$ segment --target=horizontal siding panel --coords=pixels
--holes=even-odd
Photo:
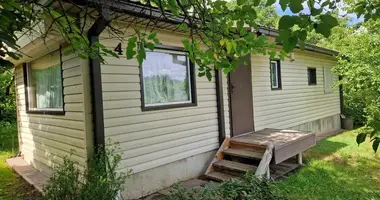
[[[154,153],[159,151],[163,151],[169,149],[171,149],[186,145],[193,143],[202,142],[206,140],[212,140],[213,144],[218,136],[218,131],[213,131],[215,132],[211,132],[198,135],[181,138],[182,139],[172,140],[163,141],[160,143],[152,144],[147,147],[146,146],[125,151],[125,154],[122,155],[122,159],[130,159],[136,157]]]
[[[168,134],[178,133],[193,130],[197,130],[206,127],[212,127],[217,125],[217,119],[209,119],[207,120],[202,120],[197,122],[197,121],[190,123],[179,124],[171,126],[153,129],[144,130],[140,131],[126,132],[125,131],[120,134],[116,135],[113,135],[109,128],[105,129],[107,137],[115,141],[125,142],[129,141],[133,141],[137,142],[137,140],[140,140],[146,138],[161,136]]]
[[[253,68],[252,72],[254,108],[255,126],[256,130],[267,128],[288,128],[336,114],[340,112],[339,92],[338,88],[333,88],[333,93],[325,94],[324,87],[323,66],[332,66],[336,63],[330,59],[326,61],[326,57],[322,57],[317,54],[303,53],[295,53],[295,61],[291,62],[288,60],[281,61],[281,68],[282,90],[271,90],[270,78],[269,57],[265,56],[252,56],[252,62]],[[317,69],[317,85],[308,86],[308,82],[307,67],[313,67]],[[334,77],[335,81],[338,78]]]
[[[54,126],[42,124],[25,122],[26,121],[20,121],[19,123],[19,127],[31,128],[32,129],[36,130],[40,130],[53,133],[60,134],[75,138],[84,139],[84,135],[83,131],[80,130],[70,129],[63,127]]]
[[[123,166],[128,167],[146,162],[168,156],[192,150],[198,148],[210,145],[215,146],[212,144],[218,143],[218,139],[219,138],[215,137],[213,138],[204,140],[175,147],[176,148],[171,148],[160,151],[153,152],[148,154],[144,154],[144,155],[122,160],[121,163]],[[127,151],[123,153],[125,153],[126,156],[128,153],[128,151]]]
[[[60,119],[55,119],[38,117],[25,117],[21,116],[20,119],[22,122],[26,122],[44,125],[48,125],[60,127],[65,128],[67,128],[79,130],[83,130],[84,126],[84,123],[81,121],[66,120]]]
[[[113,109],[105,109],[104,112],[104,117],[105,119],[118,117],[122,117],[136,115],[148,115],[156,113],[162,113],[174,111],[179,110],[186,111],[184,110],[194,109],[194,107],[188,107],[178,108],[168,109],[153,111],[142,112],[141,107],[135,107],[131,108]],[[198,102],[196,107],[199,108],[203,108],[214,107],[216,106],[216,102],[212,101],[206,101],[204,102]]]
[[[76,85],[81,85],[82,83],[83,78],[82,75],[76,75],[78,76],[74,76],[69,78],[64,78],[63,83],[63,85],[64,87]]]
[[[64,119],[62,120],[68,119],[78,121],[83,121],[83,113],[81,112],[65,112],[65,115],[50,115],[32,114],[26,113],[25,110],[20,108],[19,111],[20,116],[28,117],[32,117],[39,118],[37,117],[43,118],[60,119]]]
[[[121,125],[135,124],[137,123],[152,122],[164,120],[170,120],[174,118],[179,118],[183,117],[194,116],[211,113],[216,113],[217,111],[216,107],[209,107],[211,108],[207,108],[197,109],[197,108],[185,110],[172,111],[172,112],[158,113],[147,115],[141,115],[125,117],[114,118],[110,119],[104,119],[105,127],[109,127]]]
[[[82,94],[83,90],[83,86],[81,85],[76,85],[74,86],[70,86],[64,87],[64,95],[75,94]]]
[[[115,75],[103,74],[102,77],[102,82],[105,83],[139,83],[140,81],[140,79],[138,75]]]
[[[21,135],[23,139],[22,142],[24,145],[25,141],[25,140],[29,140],[30,142],[37,143],[59,149],[68,153],[71,153],[80,157],[85,158],[86,154],[84,150],[82,148],[84,147],[79,148],[69,145],[59,142],[49,139],[44,138],[34,135],[30,134],[27,132],[22,132]]]
[[[148,137],[136,140],[131,140],[125,137],[123,138],[128,140],[126,141],[118,140],[119,144],[120,142],[120,147],[122,151],[133,149],[145,147],[156,144],[161,144],[164,142],[182,140],[180,139],[185,140],[190,139],[187,137],[189,137],[206,134],[215,133],[218,131],[218,126],[216,124],[208,126],[200,127],[199,127],[189,130],[181,131],[152,137]],[[198,136],[201,137],[205,137],[203,136]]]
[[[164,127],[168,127],[181,124],[189,123],[193,123],[197,121],[200,121],[213,118],[217,119],[217,114],[215,113],[208,113],[210,114],[206,114],[195,116],[193,116],[178,118],[170,120],[167,120],[166,123],[154,122],[156,123],[143,123],[128,125],[122,125],[114,127],[111,127],[107,129],[107,133],[114,135],[118,134],[131,132],[144,130],[153,129]]]
[[[119,75],[123,74],[134,75],[139,75],[139,68],[135,66],[127,66],[121,65],[123,66],[109,65],[103,65],[101,66],[102,74],[105,75],[114,74]]]
[[[82,67],[80,66],[76,66],[74,67],[63,71],[63,78],[67,78],[77,76],[82,74]]]
[[[82,63],[81,64],[81,59],[77,57],[74,57],[74,58],[66,60],[67,61],[63,62],[62,66],[62,70],[65,70],[63,71],[76,67],[80,67]]]
[[[175,154],[159,159],[154,160],[136,165],[132,166],[124,167],[127,166],[129,161],[125,161],[121,163],[122,169],[130,169],[135,173],[136,173],[150,169],[156,167],[163,165],[180,160],[186,158],[197,155],[202,153],[211,151],[216,149],[219,147],[219,143],[215,143],[213,144],[196,148],[190,150]]]

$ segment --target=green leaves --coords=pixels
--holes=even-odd
[[[314,26],[316,32],[321,34],[326,37],[329,37],[331,33],[331,28],[328,24],[321,22],[323,23],[315,24],[315,28]]]
[[[137,43],[136,45],[137,41],[137,37],[132,37],[128,39],[128,45],[127,43],[126,53],[127,59],[132,59],[136,54],[135,47],[136,49]]]
[[[330,27],[331,27],[331,28],[336,26],[339,25],[338,20],[334,17],[328,14],[324,14],[326,15],[321,15],[320,18],[322,22],[326,24]]]
[[[282,16],[279,22],[279,30],[288,29],[294,26],[297,22],[299,17],[297,16],[291,16],[286,15]]]
[[[376,153],[379,147],[380,141],[380,137],[377,137],[371,140],[373,142],[372,147],[375,152]]]
[[[246,0],[237,0],[237,5],[240,6],[244,4]]]
[[[291,1],[289,0],[280,0],[279,3],[281,7],[282,10],[285,11],[289,2]]]
[[[294,13],[298,13],[302,10],[303,10],[302,0],[290,0],[289,5],[290,10]]]
[[[358,145],[359,145],[364,142],[367,136],[367,133],[359,133],[357,136],[356,141]]]
[[[267,0],[266,5],[266,6],[270,6],[274,4],[276,1],[277,0]]]

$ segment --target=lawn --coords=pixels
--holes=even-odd
[[[330,200],[335,199],[380,199],[380,157],[379,153],[375,154],[370,143],[368,141],[358,147],[356,140],[357,130],[349,131],[339,135],[327,138],[318,142],[316,147],[304,153],[305,162],[305,166],[291,175],[287,178],[275,183],[274,186],[278,191],[291,199],[315,200],[320,199],[326,199]]]
[[[12,169],[7,165],[6,160],[8,158],[17,155],[18,151],[17,131],[17,127],[15,123],[6,123],[0,122],[0,200],[12,200],[25,199],[30,200],[39,199],[40,195],[37,191],[20,177],[12,171]]]

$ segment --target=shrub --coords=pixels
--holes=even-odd
[[[117,195],[118,195],[130,174],[130,170],[126,173],[118,172],[117,168],[120,162],[121,158],[120,154],[117,154],[115,145],[111,146],[107,144],[108,148],[104,150],[99,150],[88,162],[88,167],[83,172],[78,168],[78,164],[70,159],[69,157],[65,157],[63,165],[59,165],[53,169],[53,173],[48,183],[44,189],[45,194],[41,200],[64,200],[68,199],[73,200],[105,200],[116,199]]]
[[[287,199],[274,193],[270,186],[270,182],[266,180],[260,180],[255,176],[253,172],[248,172],[240,179],[232,179],[228,181],[222,183],[216,187],[206,186],[203,188],[199,188],[188,190],[179,185],[175,185],[172,193],[166,196],[166,200],[276,200]]]
[[[6,70],[4,71],[0,71],[0,121],[12,122],[16,121],[16,107],[15,98],[14,87],[13,74],[11,70]]]

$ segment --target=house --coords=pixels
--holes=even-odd
[[[340,130],[341,101],[339,89],[331,86],[338,78],[330,72],[336,61],[334,57],[337,52],[307,44],[305,51],[295,50],[290,59],[280,60],[270,60],[268,56],[254,55],[245,57],[251,67],[240,67],[229,75],[219,72],[215,72],[210,82],[204,77],[196,77],[197,67],[189,61],[180,41],[188,35],[172,30],[177,25],[164,22],[164,28],[158,29],[158,37],[162,44],[156,47],[155,51],[147,53],[147,58],[140,68],[136,60],[128,60],[122,55],[120,59],[106,56],[104,65],[97,59],[82,59],[74,54],[64,55],[63,52],[70,47],[59,35],[52,34],[46,41],[36,37],[32,42],[27,42],[22,38],[23,43],[21,50],[28,55],[15,62],[15,76],[20,150],[22,157],[26,162],[44,173],[49,174],[53,165],[62,163],[62,158],[69,155],[84,168],[95,147],[106,143],[108,139],[119,142],[122,153],[121,170],[133,169],[134,174],[127,182],[123,196],[130,198],[138,198],[167,187],[181,180],[187,180],[204,174],[211,161],[225,138],[233,138],[243,134],[263,130],[267,128],[300,130],[313,132],[317,135]],[[126,41],[111,37],[101,22],[104,18],[99,18],[99,23],[95,23],[88,31],[90,42],[98,41],[113,50],[119,43],[124,50]],[[275,36],[276,30],[261,28],[257,33]],[[129,2],[129,6],[135,6],[134,12],[138,12],[139,5]],[[307,148],[315,143],[315,138],[309,141]],[[163,87],[171,89],[164,91]]]

